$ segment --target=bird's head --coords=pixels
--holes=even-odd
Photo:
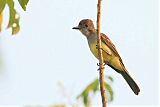
[[[95,31],[94,25],[92,21],[93,20],[88,19],[84,19],[80,21],[78,26],[77,27],[73,27],[72,29],[76,29],[81,31],[81,33],[85,35],[87,38],[90,34],[91,33]]]

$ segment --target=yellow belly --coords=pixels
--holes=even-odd
[[[102,43],[102,47],[104,51],[102,51],[102,53],[104,60],[105,63],[108,63],[114,67],[119,70],[123,70],[123,66],[122,66],[118,56],[115,56],[115,53],[114,55],[112,51],[106,44]],[[98,49],[96,48],[96,44],[95,43],[91,43],[89,46],[91,51],[96,58],[98,59]]]
[[[112,51],[104,43],[102,43],[102,47],[106,52],[102,51],[103,57],[104,57],[104,60],[105,62],[109,62],[111,60],[112,57]],[[89,45],[91,51],[93,54],[98,59],[98,49],[96,48],[96,44],[95,43],[93,43]],[[111,55],[107,55],[107,53]],[[108,52],[106,53],[106,52]]]

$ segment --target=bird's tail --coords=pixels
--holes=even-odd
[[[119,73],[121,73],[123,77],[126,81],[135,94],[138,95],[140,91],[140,90],[137,84],[136,83],[128,73],[127,71],[123,72],[125,71],[121,72]]]

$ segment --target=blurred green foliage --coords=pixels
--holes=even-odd
[[[9,9],[9,21],[7,27],[7,29],[10,28],[12,29],[12,35],[14,35],[18,33],[20,29],[20,27],[19,23],[20,17],[15,8],[14,4],[15,4],[13,0],[0,0],[0,32],[2,28],[2,23],[3,11],[6,5],[8,5]],[[24,11],[26,11],[26,6],[29,0],[18,0],[19,3]]]
[[[88,85],[82,92],[83,93],[79,93],[81,94],[77,96],[77,99],[82,98],[83,99],[83,103],[86,107],[90,107],[91,105],[91,97],[90,99],[89,94],[94,93],[92,94],[97,94],[95,93],[100,91],[99,86],[100,88],[99,83],[99,79],[96,79]],[[113,83],[113,78],[110,76],[106,76],[106,78],[105,79],[110,81],[111,82],[106,82],[105,80],[105,84],[104,84],[106,89],[107,99],[108,103],[109,102],[113,101],[113,90],[111,86],[112,81]]]
[[[66,105],[62,104],[57,105],[59,104],[55,105],[46,106],[38,105],[27,105],[23,107],[66,107]],[[72,107],[73,107],[73,106],[72,105]]]
[[[18,0],[20,4],[24,11],[26,11],[26,7],[28,3],[29,0]]]
[[[3,17],[1,12],[0,17],[0,33],[1,31],[2,27],[1,29],[2,25],[2,17]]]
[[[70,95],[66,88],[62,82],[58,82],[58,87],[60,88],[61,96],[62,94],[62,99],[64,99],[65,98],[68,102],[65,103],[61,102],[58,104],[54,104],[47,107],[68,107],[66,106],[75,107],[82,107],[80,106],[88,107],[92,107],[92,103],[91,100],[93,100],[93,97],[94,96],[98,94],[96,93],[100,94],[99,81],[99,79],[97,78],[90,83],[86,87],[81,93],[77,95],[77,98],[70,99],[70,98],[71,97],[66,95]],[[112,102],[113,100],[114,95],[113,94],[113,90],[111,86],[111,85],[113,82],[113,78],[110,76],[105,76],[105,85],[107,97],[107,103]],[[44,107],[42,106],[37,105],[33,106],[35,105],[32,105],[28,106],[24,106],[27,107]],[[72,100],[74,102],[69,102]],[[92,96],[90,95],[94,95]]]

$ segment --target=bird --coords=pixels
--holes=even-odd
[[[135,94],[136,95],[138,95],[140,91],[140,89],[132,77],[131,77],[124,64],[115,46],[112,42],[104,33],[100,33],[101,37],[102,54],[103,55],[104,63],[105,64],[107,65],[123,76],[123,77],[126,81],[132,90]],[[74,29],[79,30],[87,39],[90,50],[97,59],[99,58],[98,54],[97,43],[97,29],[95,29],[93,22],[91,19],[83,19],[79,22],[78,26],[71,28]]]

